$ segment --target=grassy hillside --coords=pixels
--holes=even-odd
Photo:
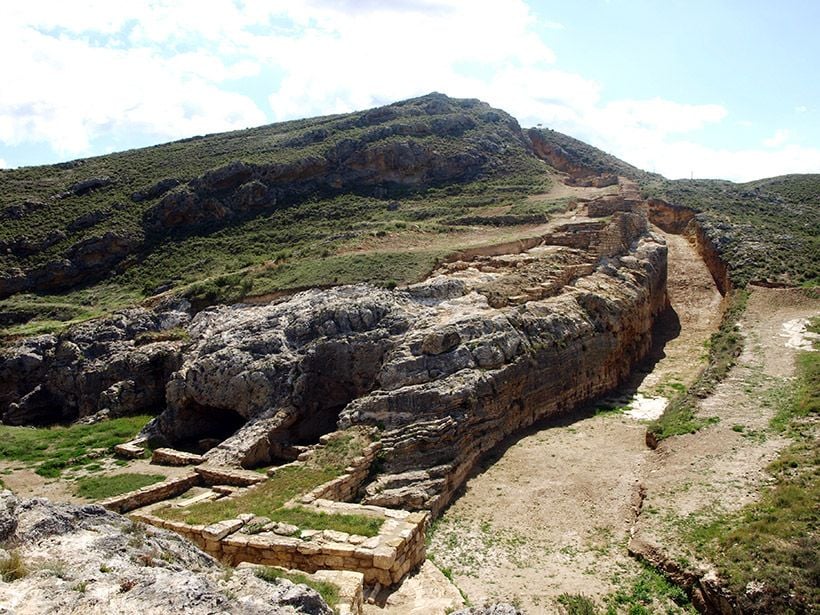
[[[522,205],[529,195],[545,191],[550,182],[550,168],[531,154],[528,142],[513,118],[476,100],[458,100],[435,94],[359,113],[303,120],[214,135],[56,165],[0,171],[0,298],[0,324],[10,332],[30,333],[58,322],[89,317],[173,289],[205,303],[286,289],[366,280],[388,286],[422,279],[446,250],[457,247],[465,221]],[[529,201],[522,221],[540,220],[556,204]]]
[[[162,145],[48,166],[0,171],[0,336],[31,334],[56,328],[156,296],[185,295],[201,305],[305,287],[366,281],[389,286],[421,280],[446,253],[475,242],[494,242],[520,235],[570,203],[547,195],[560,169],[572,175],[620,174],[641,183],[644,193],[695,209],[740,287],[751,281],[810,285],[817,284],[820,175],[788,176],[744,184],[719,181],[669,181],[636,168],[592,146],[550,129],[523,132],[512,117],[479,101],[434,94],[372,110],[275,124],[246,130],[196,137]]]
[[[795,285],[815,286],[820,278],[820,174],[790,175],[739,184],[716,180],[655,180],[644,184],[645,193],[700,211],[699,220],[729,266],[730,276],[735,286],[742,287],[751,282],[790,286]]]

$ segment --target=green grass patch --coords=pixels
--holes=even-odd
[[[157,515],[168,519],[179,520],[192,524],[210,524],[221,520],[233,518],[242,513],[250,513],[271,518],[287,501],[312,489],[336,477],[338,473],[333,470],[301,466],[291,466],[280,469],[268,480],[238,497],[210,502],[198,503],[182,509],[162,508],[156,511]]]
[[[670,401],[662,416],[648,425],[648,431],[659,441],[672,436],[692,433],[718,420],[713,417],[698,417],[695,413],[698,400],[707,396],[713,392],[718,383],[724,379],[735,362],[743,347],[743,338],[738,329],[738,323],[745,309],[748,298],[748,291],[732,291],[718,331],[711,335],[708,345],[708,359],[706,367],[702,370],[697,379],[688,389],[679,392]]]
[[[34,466],[36,473],[47,478],[56,478],[68,467],[90,464],[95,457],[110,451],[115,445],[133,438],[152,417],[147,414],[106,420],[91,425],[79,424],[41,428],[6,426],[0,426],[0,459],[19,461],[30,467]]]
[[[318,592],[326,603],[334,610],[338,606],[340,597],[338,587],[332,583],[314,580],[303,574],[296,572],[288,572],[272,567],[265,567],[257,570],[255,574],[259,578],[270,583],[275,583],[280,579],[286,579],[293,583],[306,585]]]
[[[352,459],[359,455],[371,439],[365,431],[353,429],[329,441],[325,446],[318,448],[314,454],[305,464],[286,466],[277,470],[270,479],[234,498],[200,503],[181,509],[166,507],[157,510],[156,514],[163,518],[183,521],[192,524],[209,524],[225,519],[233,518],[242,513],[251,513],[278,521],[312,529],[329,529],[368,536],[377,535],[383,520],[359,515],[317,513],[303,507],[285,508],[287,502],[342,474]]]
[[[75,492],[78,496],[95,500],[103,499],[138,489],[165,480],[165,475],[155,474],[122,473],[118,475],[86,477],[77,479],[75,485]]]
[[[678,606],[680,611],[692,613],[696,612],[684,590],[673,584],[662,574],[654,568],[645,564],[642,570],[627,588],[619,590],[607,597],[606,602],[607,607],[606,611],[607,615],[614,615],[625,612],[631,615],[650,615],[657,612],[653,606],[655,602],[664,603],[671,602]]]
[[[272,520],[294,525],[301,528],[308,528],[318,530],[330,529],[362,536],[370,537],[377,536],[383,523],[383,519],[361,515],[341,514],[330,514],[323,512],[319,512],[300,506],[292,508],[281,508],[273,512]]]
[[[597,615],[599,611],[594,601],[590,598],[581,594],[573,594],[563,593],[557,597],[557,603],[562,606],[564,615]]]

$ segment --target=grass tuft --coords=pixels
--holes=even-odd
[[[0,577],[5,582],[12,582],[26,576],[29,572],[27,567],[23,561],[19,552],[15,549],[7,552],[7,556],[0,561]]]
[[[125,473],[107,476],[80,477],[76,482],[75,492],[78,496],[94,500],[103,499],[138,489],[165,480],[165,475],[155,474]]]
[[[581,594],[573,594],[563,593],[557,597],[557,602],[563,607],[562,612],[566,615],[595,615],[599,612],[593,600],[588,597]]]

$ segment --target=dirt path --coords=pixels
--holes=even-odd
[[[820,302],[808,299],[800,290],[753,288],[740,327],[746,338],[744,350],[735,366],[713,395],[701,402],[697,413],[703,417],[712,417],[718,421],[697,433],[672,438],[663,442],[645,470],[642,480],[646,488],[645,510],[636,526],[635,537],[661,546],[669,556],[697,563],[699,555],[690,551],[685,544],[685,532],[694,524],[702,524],[720,514],[738,509],[756,498],[759,488],[770,479],[764,469],[789,441],[770,429],[770,422],[783,398],[786,381],[794,374],[795,348],[795,323],[820,313]]]
[[[437,522],[430,548],[431,557],[442,567],[450,569],[457,585],[477,604],[501,599],[516,600],[529,613],[557,613],[556,598],[563,593],[581,594],[602,600],[640,573],[640,565],[626,554],[638,498],[638,486],[655,454],[644,446],[644,425],[630,416],[617,413],[594,414],[589,408],[557,425],[543,425],[509,444],[496,461],[489,460],[481,472],[468,481],[464,493]],[[703,262],[683,237],[665,235],[669,246],[669,291],[673,312],[668,313],[663,333],[668,340],[648,370],[640,371],[626,389],[655,395],[674,384],[689,384],[698,373],[704,342],[719,323],[721,298]]]
[[[638,391],[646,395],[664,395],[676,383],[688,384],[694,380],[705,362],[704,341],[718,328],[721,318],[722,298],[708,269],[684,236],[666,233],[654,227],[654,232],[664,237],[668,246],[668,292],[674,313],[667,316],[667,335],[672,338],[663,348],[659,359],[640,384]]]

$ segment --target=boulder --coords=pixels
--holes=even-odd
[[[14,605],[15,612],[38,613],[91,613],[136,612],[152,615],[183,612],[193,615],[220,613],[264,615],[295,615],[299,613],[329,615],[333,612],[314,589],[282,579],[269,583],[257,577],[252,570],[240,569],[226,576],[224,567],[184,539],[171,532],[137,524],[98,505],[77,506],[54,504],[45,499],[19,500],[7,490],[0,493],[0,546],[4,549],[14,549],[26,572],[21,578],[0,584],[0,604]]]

